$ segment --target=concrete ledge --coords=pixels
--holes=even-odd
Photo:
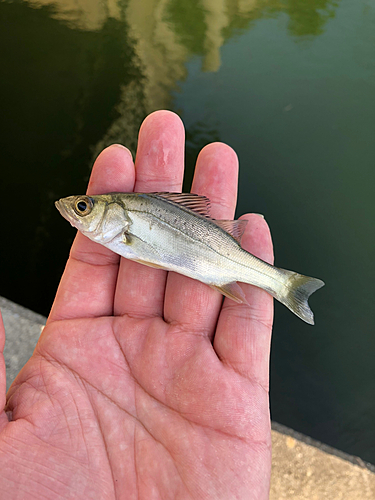
[[[6,335],[6,339],[4,355],[7,373],[7,390],[20,370],[28,360],[32,354],[41,332],[41,328],[45,325],[46,318],[0,296],[0,309],[2,314]]]
[[[270,500],[358,500],[375,500],[375,469],[373,465],[366,463],[358,457],[352,456],[314,440],[282,425],[272,422],[272,440],[273,450]]]
[[[375,500],[375,469],[373,465],[365,463],[358,457],[353,457],[321,443],[279,424],[272,422],[272,434],[273,452],[270,500]],[[7,388],[32,354],[41,331],[41,327],[45,324],[46,318],[8,300],[0,297],[0,307],[3,317],[6,334],[6,342],[4,354],[7,371]]]

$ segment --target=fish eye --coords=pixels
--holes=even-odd
[[[93,205],[93,204],[92,200],[88,197],[83,197],[76,200],[74,205],[74,209],[78,216],[85,216],[91,213]]]

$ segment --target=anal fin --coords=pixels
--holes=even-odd
[[[243,303],[248,304],[248,303],[245,296],[243,291],[237,282],[231,282],[220,286],[213,285],[209,285],[218,291],[222,294],[234,301],[238,303]]]

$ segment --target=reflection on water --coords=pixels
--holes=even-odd
[[[34,6],[23,2],[11,3],[0,3],[0,44],[8,49],[3,55],[2,70],[5,76],[0,79],[1,95],[6,96],[0,116],[2,135],[2,164],[8,166],[2,194],[3,205],[12,207],[11,216],[2,221],[5,234],[13,234],[12,246],[2,246],[0,250],[0,262],[17,262],[19,273],[15,280],[14,266],[2,267],[1,294],[42,313],[47,314],[65,260],[61,254],[66,252],[73,235],[62,227],[56,227],[53,200],[67,192],[83,192],[94,152],[121,115],[122,141],[135,148],[138,127],[146,112],[143,102],[142,75],[134,49],[129,40],[129,28],[122,16],[96,18],[94,31],[78,28],[70,21],[60,21],[60,9],[55,5]],[[24,202],[14,204],[14,196]],[[24,282],[33,284],[25,288]],[[14,231],[20,225],[22,230]],[[90,23],[95,23],[92,15]],[[65,241],[64,249],[60,248]]]
[[[114,19],[130,27],[130,39],[145,76],[143,81],[147,112],[169,106],[171,102],[170,91],[186,74],[185,62],[193,55],[203,56],[202,71],[217,71],[220,66],[220,49],[227,40],[250,28],[255,21],[262,18],[276,16],[283,11],[289,16],[289,32],[297,37],[315,36],[321,34],[328,19],[333,17],[340,0],[156,0],[131,0],[98,2],[90,0],[63,0],[59,1],[37,0],[28,3],[35,8],[48,7],[51,18],[64,22],[70,29],[100,32],[109,19]],[[126,100],[126,92],[123,88],[122,100]]]
[[[169,108],[181,113],[187,124],[187,177],[184,188],[188,188],[196,155],[206,143],[223,139],[236,147],[241,160],[240,208],[245,211],[251,198],[255,211],[268,211],[281,264],[305,272],[304,255],[311,249],[311,274],[323,278],[328,284],[321,300],[317,326],[312,335],[278,309],[272,368],[272,408],[274,417],[285,424],[374,461],[375,455],[367,448],[374,431],[370,428],[374,411],[369,362],[360,363],[372,351],[361,346],[351,351],[353,332],[370,330],[370,318],[361,314],[372,290],[355,295],[352,289],[362,289],[365,283],[362,260],[369,254],[369,240],[361,241],[367,222],[350,203],[356,192],[361,214],[371,212],[370,182],[361,185],[361,176],[352,168],[361,152],[360,165],[367,165],[365,154],[373,137],[368,102],[362,101],[373,81],[372,46],[369,42],[374,32],[366,20],[354,36],[351,49],[360,65],[349,72],[348,48],[343,51],[338,37],[352,32],[350,3],[333,0],[120,0],[115,1],[69,0],[47,1],[0,1],[0,45],[7,48],[1,65],[0,94],[6,96],[0,116],[3,174],[1,197],[3,207],[10,207],[2,221],[2,231],[13,238],[0,247],[1,276],[0,294],[47,315],[73,236],[71,228],[58,215],[52,202],[59,197],[84,192],[93,158],[108,144],[121,141],[135,153],[139,126],[146,115],[155,109]],[[344,279],[340,299],[333,295],[347,272],[346,263],[351,261],[350,288]],[[343,322],[341,300],[355,312]],[[326,273],[340,265],[338,276],[330,277],[315,271],[320,268]],[[332,34],[328,29],[341,13],[339,28]],[[338,252],[332,256],[339,239],[343,240]],[[358,413],[350,413],[349,407],[355,407]],[[363,256],[353,263],[353,255]],[[250,172],[249,164],[258,167]]]
[[[139,125],[146,114],[157,109],[170,108],[172,104],[171,92],[186,76],[186,62],[194,55],[202,56],[202,71],[216,72],[220,66],[220,49],[226,41],[250,28],[256,20],[277,15],[284,11],[289,17],[289,31],[297,37],[321,34],[326,20],[333,16],[339,0],[229,0],[127,0],[97,2],[92,0],[62,0],[58,1],[36,0],[22,4],[8,4],[9,14],[13,17],[20,8],[21,19],[16,28],[21,29],[22,22],[35,22],[37,18],[42,25],[40,35],[57,39],[59,31],[63,41],[54,58],[51,50],[45,52],[36,46],[31,49],[37,51],[39,62],[43,60],[45,69],[57,62],[59,66],[64,59],[70,68],[63,70],[75,76],[69,82],[80,83],[79,74],[84,79],[91,76],[90,70],[98,71],[115,58],[115,75],[108,74],[101,90],[104,99],[108,86],[116,87],[117,98],[108,109],[113,109],[111,122],[96,144],[89,143],[94,158],[107,144],[123,141],[125,136],[128,147],[134,152]],[[89,60],[78,61],[79,54],[92,59],[91,69]],[[76,109],[76,120],[83,124],[84,120]],[[69,52],[69,48],[79,51],[72,58]],[[34,35],[30,26],[23,32]],[[135,70],[132,76],[129,71],[130,65]],[[105,54],[105,43],[110,51]],[[81,106],[84,100],[77,97]],[[28,7],[35,11],[28,13]],[[106,120],[103,114],[102,126]],[[92,93],[88,90],[86,98]]]
[[[309,0],[305,1],[297,0],[287,0],[285,3],[285,11],[288,15],[290,20],[288,26],[291,34],[300,37],[311,35],[315,36],[323,33],[325,23],[335,15],[335,9],[338,7],[340,0]]]

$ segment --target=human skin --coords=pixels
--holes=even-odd
[[[6,396],[5,362],[0,355],[0,394],[3,411],[0,417],[0,499],[96,499],[101,500],[132,499],[268,499],[271,459],[271,445],[268,389],[270,344],[273,315],[273,300],[264,290],[241,284],[249,305],[234,303],[206,285],[183,276],[148,267],[119,257],[107,249],[77,233],[48,321],[32,356],[15,380]],[[135,165],[128,150],[118,144],[105,149],[94,163],[87,193],[181,191],[184,167],[184,128],[179,118],[169,111],[158,111],[148,116],[141,127]],[[237,154],[226,144],[214,143],[204,147],[197,160],[192,192],[210,197],[212,218],[232,220],[236,204],[238,168]],[[270,233],[265,220],[257,214],[248,214],[242,247],[271,264],[273,257]],[[4,349],[5,333],[0,325],[0,351]]]

